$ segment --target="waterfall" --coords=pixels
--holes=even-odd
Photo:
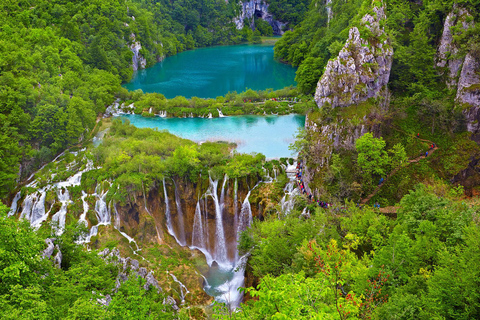
[[[212,113],[208,113],[208,117],[209,119],[213,118]]]
[[[46,220],[47,216],[45,212],[45,207],[46,189],[44,188],[26,196],[23,202],[23,208],[20,217],[29,220],[31,225],[35,228],[39,227],[42,222]]]
[[[213,256],[218,263],[227,261],[227,253],[225,237],[223,225],[223,220],[221,206],[219,202],[217,191],[218,182],[217,180],[213,180],[209,176],[210,183],[210,187],[209,194],[212,198],[214,202],[215,208],[215,221],[216,225],[215,232],[215,251]]]
[[[165,182],[165,178],[163,178],[163,182],[165,201],[165,205],[166,209],[165,210],[165,214],[167,226],[167,230],[170,235],[173,236],[178,244],[182,245],[181,243],[175,234],[173,228],[169,202],[166,187]]]
[[[18,201],[21,197],[21,191],[17,192],[12,202],[10,212],[9,210],[8,216],[12,216],[12,215],[16,214],[17,210],[17,205]]]
[[[197,201],[196,209],[195,212],[193,228],[192,237],[192,246],[195,246],[201,248],[205,248],[205,240],[202,222],[202,215],[199,201]]]
[[[153,109],[151,106],[149,109],[149,113],[151,114]]]
[[[103,192],[99,195],[98,194],[96,195],[97,199],[95,206],[95,210],[97,214],[98,218],[98,225],[105,225],[110,224],[110,219],[111,221],[110,215],[106,201],[105,201],[108,189],[107,190]]]
[[[242,205],[241,212],[240,210],[240,215],[237,228],[237,242],[239,236],[241,232],[247,229],[251,224],[253,219],[252,215],[251,206],[249,201],[250,191],[249,191]]]
[[[168,117],[167,116],[167,111],[159,111],[159,112],[158,116],[164,118]]]
[[[220,200],[220,207],[222,215],[223,216],[225,208],[225,187],[228,180],[228,177],[225,173],[224,180],[222,186]]]
[[[133,237],[131,237],[124,232],[120,230],[120,219],[116,206],[116,204],[113,205],[113,206],[115,214],[115,218],[114,227],[117,231],[129,241],[129,243],[134,243],[136,247],[136,250],[133,250],[134,254],[137,254],[138,250],[139,252],[140,250],[137,243],[136,242]]]
[[[281,208],[281,210],[285,216],[286,215],[289,214],[293,208],[295,203],[295,196],[299,194],[298,188],[294,187],[295,174],[289,173],[287,173],[287,177],[288,176],[290,180],[289,181],[286,185],[284,189],[284,193],[285,193],[280,202]]]
[[[180,290],[180,295],[182,305],[185,301],[185,298],[186,294],[190,293],[186,286],[176,278],[176,276],[172,274],[167,271],[168,274],[172,277],[175,282],[179,284]]]
[[[62,187],[60,188],[57,187],[57,196],[61,204],[61,207],[57,213],[53,215],[52,220],[52,222],[56,222],[58,223],[57,230],[57,235],[61,235],[63,232],[64,227],[65,229],[65,224],[67,209],[68,204],[71,202],[69,193],[67,189]]]
[[[203,201],[204,209],[203,211],[204,215],[204,228],[206,236],[206,248],[209,248],[210,246],[209,228],[208,223],[208,219],[207,202],[207,198],[205,197],[206,198],[201,201]]]
[[[142,180],[143,199],[144,197],[144,207],[147,213],[151,216],[151,214],[147,207],[147,202],[145,190],[144,185]]]
[[[172,179],[175,189],[175,200],[177,212],[178,222],[179,238],[181,246],[185,246],[186,244],[185,230],[183,212],[181,205],[180,196],[178,192],[178,189],[174,180]]]
[[[219,117],[221,118],[226,117],[222,112],[221,110],[217,108],[218,114],[219,112]]]

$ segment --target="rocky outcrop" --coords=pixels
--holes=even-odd
[[[455,6],[445,19],[443,32],[440,41],[438,49],[436,66],[439,68],[440,73],[444,73],[446,77],[445,82],[450,89],[457,89],[456,102],[462,107],[466,122],[467,130],[473,133],[472,138],[480,144],[480,61],[478,52],[471,50],[465,54],[461,52],[459,45],[454,41],[454,37],[466,32],[475,26],[473,18],[467,9]]]
[[[121,257],[119,250],[115,248],[111,250],[106,248],[98,254],[101,258],[110,263],[112,263],[118,266],[120,270],[116,279],[114,292],[117,293],[121,285],[131,277],[140,277],[146,280],[144,287],[145,290],[154,289],[158,292],[162,292],[163,291],[158,282],[155,278],[152,272],[143,267],[139,267],[139,262],[135,259]],[[111,302],[111,295],[105,295],[107,296],[96,299],[98,303],[107,306]],[[171,297],[167,297],[167,300],[162,304],[170,304],[176,310],[178,310],[175,300]]]
[[[446,82],[449,88],[454,88],[457,84],[461,68],[464,61],[464,57],[460,56],[459,48],[455,43],[453,37],[455,35],[453,31],[454,27],[459,27],[457,32],[465,32],[474,25],[472,17],[466,9],[462,8],[457,8],[455,7],[447,16],[445,20],[442,36],[438,47],[437,60],[436,64],[441,73],[446,73]]]
[[[60,248],[57,244],[54,244],[54,243],[56,239],[54,238],[48,238],[44,240],[47,245],[47,248],[43,251],[42,255],[44,259],[49,259],[53,257],[53,262],[55,267],[60,268],[61,268],[61,265],[63,257]],[[55,256],[53,256],[54,252],[56,252]]]
[[[467,104],[475,108],[480,108],[480,61],[474,57],[471,53],[468,53],[465,58],[460,75],[459,79],[456,99],[458,103]],[[477,131],[478,129],[478,123],[475,124]],[[472,127],[473,123],[474,122],[470,122],[470,127]],[[480,120],[480,119],[476,118],[475,120]]]
[[[260,18],[268,22],[272,28],[275,35],[281,35],[285,32],[283,30],[287,24],[273,19],[273,17],[268,11],[268,4],[263,0],[252,0],[248,1],[242,1],[239,3],[242,10],[238,16],[234,18],[234,22],[236,25],[237,29],[242,29],[244,26],[244,20],[248,18],[251,22],[251,27],[253,28],[254,19]]]
[[[380,22],[386,18],[383,7],[373,7],[373,14],[367,14],[361,19],[362,28],[355,27],[351,28],[348,39],[337,58],[328,62],[324,73],[318,82],[315,94],[315,100],[319,108],[328,105],[335,107],[343,107],[362,102],[370,98],[376,98],[386,91],[386,86],[388,82],[393,58],[393,50],[385,31]],[[369,30],[369,38],[365,40],[366,35],[361,33],[363,27]]]
[[[131,39],[131,45],[129,45],[129,47],[133,54],[132,61],[132,67],[134,71],[136,71],[140,69],[144,69],[146,66],[146,59],[140,54],[140,50],[142,49],[141,43],[140,42],[136,40],[136,36],[132,33],[130,37]]]

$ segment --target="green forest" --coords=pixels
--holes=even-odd
[[[229,92],[214,99],[176,97],[168,100],[163,94],[129,91],[121,86],[134,76],[133,47],[142,46],[138,53],[147,68],[181,52],[207,46],[258,43],[273,35],[273,28],[254,7],[254,17],[238,30],[235,23],[245,3],[239,0],[79,0],[26,0],[0,2],[0,318],[10,319],[480,319],[480,180],[479,176],[480,142],[480,0],[330,0],[266,0],[251,3],[265,7],[272,18],[283,23],[285,33],[273,42],[275,60],[297,67],[295,87]],[[262,153],[241,154],[235,151],[237,143],[222,141],[196,143],[161,130],[136,128],[126,120],[104,116],[115,102],[121,111],[153,118],[163,111],[167,117],[201,117],[306,114],[306,128],[300,128],[290,147],[296,158],[267,159]],[[347,54],[353,27],[359,32],[359,43],[379,57],[385,48],[394,50],[386,86],[380,94],[346,106],[320,105],[317,85],[334,61]],[[239,306],[208,294],[211,276],[225,261],[217,261],[220,244],[206,245],[218,240],[222,231],[227,252],[235,251],[230,275],[244,272]],[[439,53],[447,21],[452,15],[450,51]],[[366,17],[377,18],[377,8],[384,9],[386,19],[379,19],[380,37]],[[460,82],[477,81],[464,88],[470,102],[460,102]],[[372,70],[373,84],[379,62],[373,61],[354,71]],[[329,94],[344,99],[350,79],[344,75],[342,90]],[[364,93],[369,90],[364,82],[349,89]],[[467,55],[473,61],[471,70],[463,71]]]

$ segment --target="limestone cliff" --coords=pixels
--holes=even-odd
[[[449,88],[454,88],[457,84],[460,71],[465,58],[461,56],[459,47],[454,41],[455,32],[453,31],[455,27],[459,27],[458,30],[464,32],[473,26],[473,22],[472,17],[466,9],[462,8],[458,9],[454,8],[447,16],[445,20],[441,39],[438,47],[437,60],[436,64],[441,73],[445,73],[446,76],[446,82]],[[442,68],[446,68],[445,72]]]
[[[286,25],[286,23],[281,22],[274,19],[272,15],[268,11],[268,4],[263,0],[252,0],[248,1],[240,1],[241,11],[239,15],[233,19],[236,25],[237,29],[242,29],[244,26],[244,20],[248,18],[251,22],[251,27],[253,27],[254,19],[259,18],[268,22],[272,28],[275,35],[281,35],[285,32],[283,30]]]
[[[362,102],[370,98],[377,98],[384,92],[389,79],[393,55],[393,50],[381,22],[386,18],[383,7],[373,7],[373,13],[365,15],[362,19],[360,28],[352,27],[349,33],[349,37],[337,58],[329,61],[322,76],[318,82],[315,94],[315,100],[319,108],[328,105],[335,107],[343,107]]]
[[[146,60],[140,53],[141,48],[142,50],[142,46],[140,42],[136,40],[136,36],[132,33],[130,37],[131,39],[131,43],[129,47],[133,54],[132,61],[132,67],[134,71],[136,71],[140,69],[144,69],[146,66]]]

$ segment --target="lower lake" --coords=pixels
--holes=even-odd
[[[250,153],[255,152],[264,154],[268,159],[295,156],[288,147],[294,140],[294,135],[300,127],[304,128],[305,122],[305,116],[300,115],[268,116],[256,116],[252,115],[240,116],[232,116],[220,118],[163,118],[159,117],[149,118],[143,117],[139,115],[122,115],[118,117],[128,119],[132,125],[141,128],[156,128],[160,130],[166,130],[175,135],[198,142],[207,141],[222,141],[235,142],[238,146],[236,150],[241,153]]]
[[[234,91],[241,92],[248,88],[255,90],[264,90],[270,88],[275,90],[296,84],[294,80],[296,69],[289,65],[283,64],[274,60],[273,45],[248,45],[218,46],[187,51],[171,56],[149,68],[135,72],[133,79],[123,86],[130,90],[140,89],[144,92],[155,92],[163,94],[167,98],[173,98],[180,95],[189,98],[194,96],[202,98],[214,98]]]

